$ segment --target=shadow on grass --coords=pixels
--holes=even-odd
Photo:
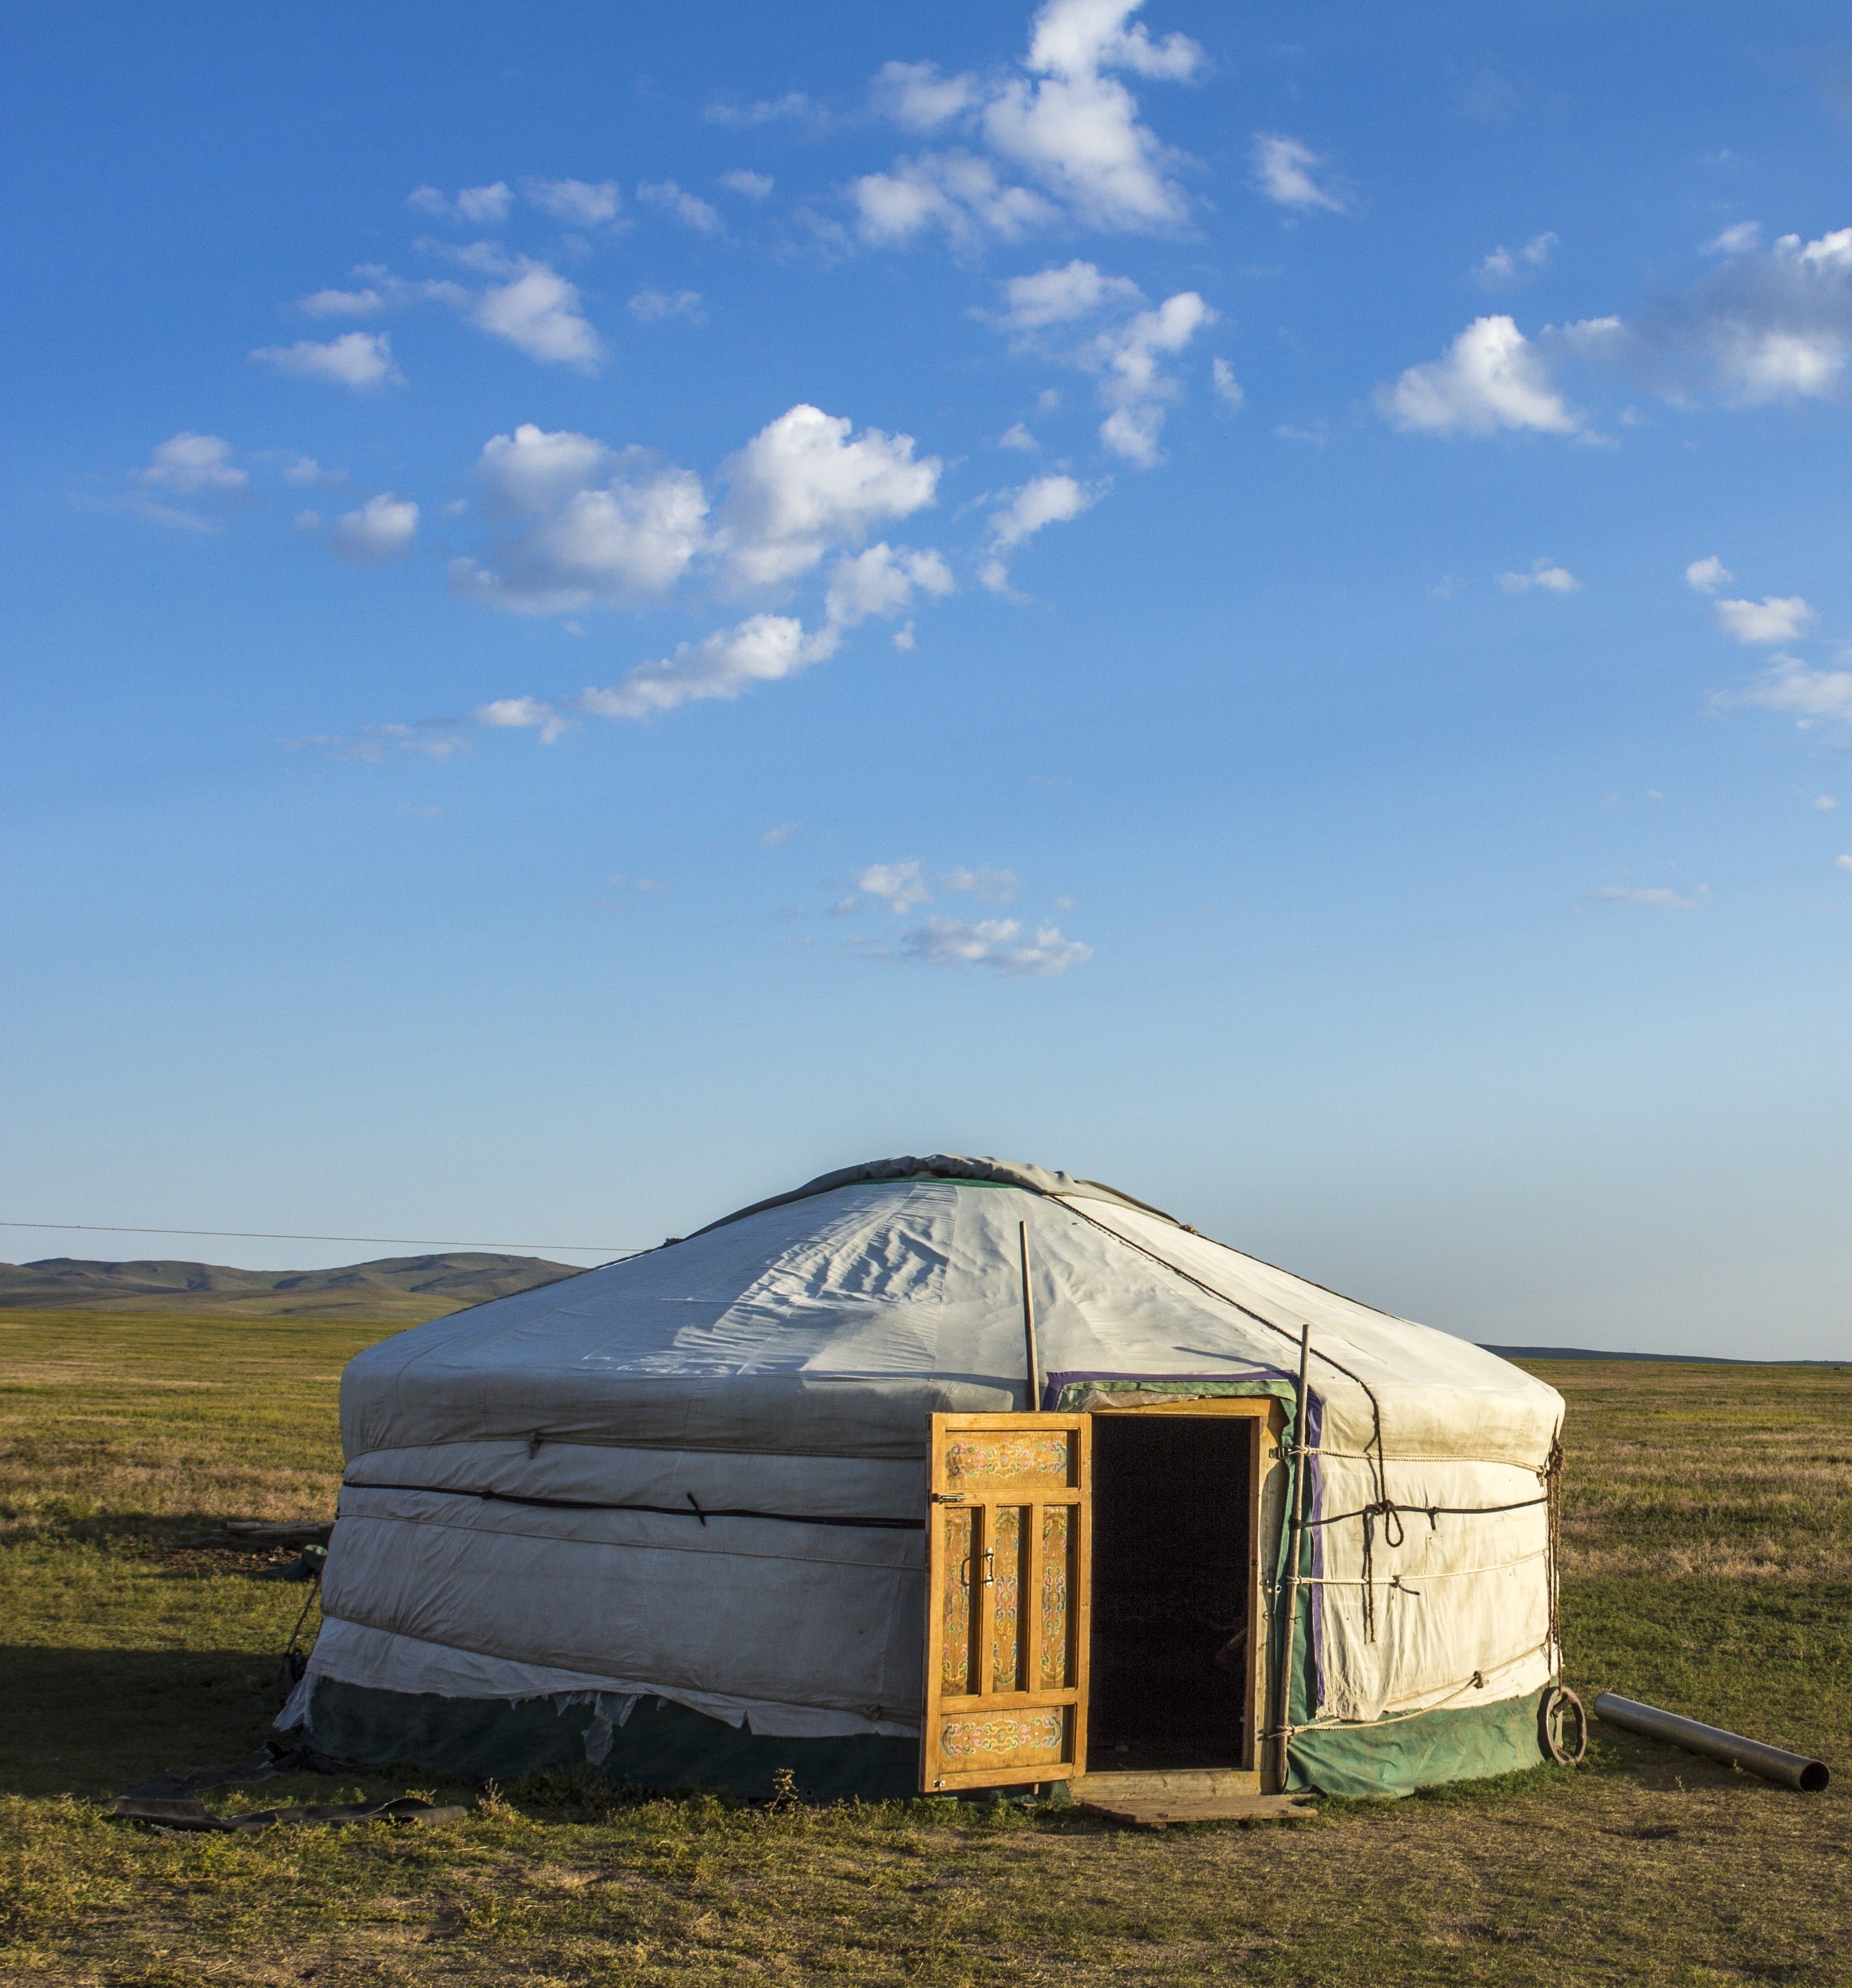
[[[277,1658],[241,1651],[147,1651],[0,1646],[0,1794],[110,1797],[160,1772],[231,1760],[254,1751],[271,1733]]]

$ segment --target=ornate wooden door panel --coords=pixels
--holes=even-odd
[[[927,1792],[1069,1779],[1085,1772],[1090,1422],[1086,1415],[934,1415],[932,1418],[928,1554],[928,1619],[921,1782]]]

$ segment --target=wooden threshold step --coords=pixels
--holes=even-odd
[[[1172,1824],[1225,1821],[1271,1821],[1310,1817],[1318,1813],[1306,1794],[1267,1794],[1259,1792],[1256,1773],[1235,1770],[1174,1770],[1161,1773],[1107,1773],[1079,1777],[1069,1783],[1069,1794],[1080,1805],[1137,1827],[1160,1829]]]

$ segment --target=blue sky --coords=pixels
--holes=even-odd
[[[8,377],[4,1199],[10,1219],[563,1244],[646,1244],[833,1165],[891,1151],[994,1151],[1110,1180],[1238,1245],[1391,1309],[1487,1341],[1843,1357],[1848,1354],[1847,970],[1852,888],[1852,607],[1845,583],[1852,316],[1852,50],[1823,5],[1218,9],[1189,0],[1055,0],[1037,12],[949,5],[11,9]],[[351,1260],[362,1249],[9,1229],[6,1256],[177,1254],[275,1266]]]

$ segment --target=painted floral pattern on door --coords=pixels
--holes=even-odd
[[[945,1445],[944,1470],[947,1481],[973,1487],[985,1485],[1037,1486],[1065,1488],[1070,1483],[1070,1439],[1066,1432],[1058,1432],[1045,1435],[1031,1433],[982,1434],[956,1437]]]
[[[940,1729],[941,1752],[948,1762],[1036,1748],[1058,1754],[1066,1735],[1066,1714],[1061,1707],[1052,1707],[1003,1713],[989,1713],[944,1721]]]
[[[1071,1509],[1066,1506],[1049,1506],[1043,1510],[1043,1560],[1039,1601],[1040,1629],[1040,1689],[1059,1689],[1072,1683],[1070,1628]]]
[[[949,1575],[942,1585],[943,1632],[941,1671],[942,1690],[948,1696],[965,1696],[974,1691],[972,1581],[980,1572],[971,1565],[976,1513],[973,1508],[947,1507],[944,1514],[946,1564]]]
[[[1022,1566],[1027,1543],[1019,1507],[999,1506],[995,1509],[994,1552],[991,1564],[992,1604],[993,1627],[992,1689],[998,1692],[1016,1692],[1027,1688],[1022,1644],[1025,1621],[1021,1609]]]

